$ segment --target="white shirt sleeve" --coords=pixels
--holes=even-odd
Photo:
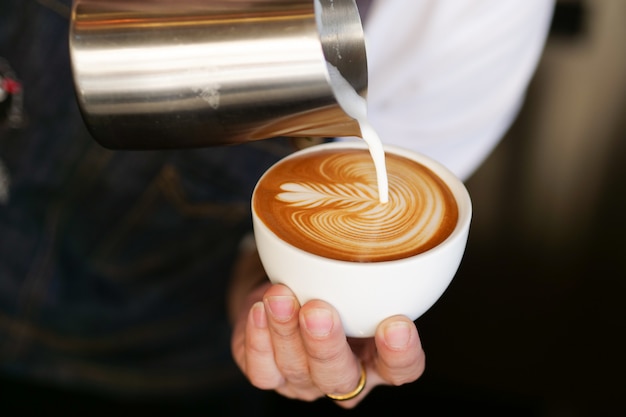
[[[543,49],[553,11],[553,0],[381,0],[374,3],[365,24],[369,72],[368,103],[369,119],[384,143],[418,150],[441,162],[463,179],[467,179],[489,154],[505,133],[516,116]]]

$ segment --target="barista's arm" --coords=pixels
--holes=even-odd
[[[260,300],[264,290],[268,288],[270,284],[262,265],[255,245],[253,235],[249,233],[242,241],[240,245],[239,256],[235,265],[229,285],[229,290],[227,296],[227,300],[228,312],[231,323],[235,324],[237,320],[243,311],[247,312],[254,302]]]
[[[368,53],[369,77],[368,99],[370,120],[384,142],[414,149],[425,153],[452,169],[460,178],[465,179],[478,167],[502,137],[516,116],[542,52],[552,15],[554,0],[428,0],[416,2],[401,0],[375,0],[365,25]]]

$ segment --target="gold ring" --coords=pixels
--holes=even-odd
[[[346,394],[339,395],[331,394],[326,394],[327,397],[333,400],[338,401],[346,401],[352,399],[356,397],[361,393],[364,388],[366,384],[366,370],[363,364],[360,362],[360,378],[357,387],[352,391]]]

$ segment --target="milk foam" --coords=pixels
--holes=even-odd
[[[389,201],[385,204],[379,204],[376,177],[368,150],[362,149],[338,148],[295,156],[282,161],[265,174],[255,192],[254,204],[264,223],[282,239],[308,252],[329,258],[358,262],[374,262],[406,258],[434,247],[449,236],[456,224],[458,214],[456,204],[450,191],[438,176],[421,164],[394,154],[386,155],[389,190]]]

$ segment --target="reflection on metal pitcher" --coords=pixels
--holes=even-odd
[[[367,88],[367,68],[362,26],[354,0],[170,0],[74,0],[70,36],[71,55],[78,100],[85,120],[95,138],[106,147],[128,149],[182,148],[244,142],[278,136],[360,136],[359,126],[338,104],[326,65],[335,66],[360,95],[365,96]]]

